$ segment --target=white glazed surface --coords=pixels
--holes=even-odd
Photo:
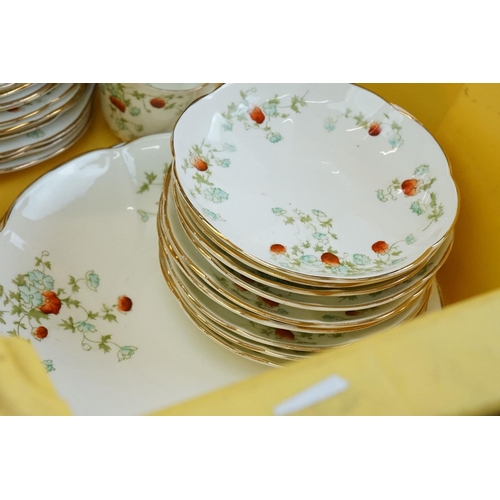
[[[83,155],[46,174],[27,189],[17,200],[4,228],[0,230],[0,284],[2,288],[0,334],[14,333],[30,341],[47,368],[57,391],[76,415],[138,415],[180,402],[245,379],[269,369],[226,350],[203,335],[189,320],[166,285],[158,263],[158,243],[155,220],[163,173],[170,156],[169,134],[146,137],[117,149],[101,150]],[[118,297],[128,296],[134,305],[127,313],[118,311]],[[60,300],[60,310],[42,316],[40,308],[57,302],[51,292]],[[40,340],[33,336],[42,325],[49,333]],[[16,325],[14,321],[21,321],[25,328]],[[15,305],[30,314],[23,313]]]
[[[171,132],[177,120],[186,107],[196,99],[210,92],[216,88],[217,84],[210,83],[202,84],[153,84],[129,83],[99,83],[102,111],[107,123],[113,132],[122,140],[129,141],[146,135],[167,132]],[[170,89],[156,88],[150,85],[161,85],[168,86],[172,85],[176,88]]]
[[[357,86],[345,84],[227,84],[188,108],[177,123],[173,141],[176,174],[186,196],[205,222],[248,258],[270,269],[278,269],[290,276],[337,281],[378,277],[403,270],[421,257],[450,231],[458,211],[458,198],[447,160],[440,146],[422,126],[375,95]],[[332,264],[322,261],[324,254],[338,260]]]

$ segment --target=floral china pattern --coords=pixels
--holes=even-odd
[[[290,115],[289,111],[296,113],[300,113],[300,108],[307,105],[305,99],[307,92],[300,96],[295,95],[291,96],[289,102],[285,103],[276,93],[274,97],[267,100],[260,106],[251,103],[248,98],[250,94],[255,94],[258,90],[254,87],[246,91],[240,91],[241,100],[238,104],[231,102],[228,106],[226,111],[220,114],[225,120],[222,126],[223,130],[232,132],[235,121],[241,122],[244,126],[246,130],[256,129],[266,133],[266,139],[275,144],[285,139],[280,133],[273,130],[272,123],[275,119],[287,119]]]
[[[282,342],[292,342],[304,345],[312,345],[312,346],[320,344],[318,340],[318,335],[306,332],[291,331],[291,330],[283,328],[277,328],[266,326],[252,321],[248,321],[257,333],[269,339]],[[336,333],[323,334],[319,335],[322,339],[325,338],[336,339],[344,337],[345,332],[334,332]]]
[[[283,218],[284,225],[293,225],[298,228],[302,226],[298,234],[307,236],[307,239],[303,239],[292,245],[274,242],[269,245],[269,252],[271,259],[281,267],[293,270],[314,269],[321,274],[343,276],[356,275],[394,265],[404,261],[406,257],[402,255],[401,244],[412,245],[417,239],[410,233],[405,239],[390,244],[383,240],[376,241],[371,246],[370,256],[365,253],[355,253],[351,256],[346,253],[341,255],[339,251],[333,247],[333,241],[338,239],[336,234],[331,232],[333,221],[324,212],[318,209],[312,209],[309,214],[297,209],[293,210],[294,216],[281,207],[273,207],[272,211],[274,215]]]
[[[113,121],[118,130],[123,131],[127,131],[131,134],[132,138],[138,138],[137,134],[144,132],[144,125],[132,122],[130,119],[139,116],[143,113],[152,113],[152,108],[165,111],[177,108],[180,115],[185,106],[185,96],[182,94],[165,92],[165,94],[160,96],[151,96],[136,90],[127,97],[125,93],[125,88],[121,83],[113,84],[109,83],[105,84],[100,83],[99,86],[104,98],[109,93],[108,99]],[[132,117],[127,120],[127,116]]]
[[[102,324],[118,322],[116,312],[125,314],[132,310],[132,300],[124,295],[119,296],[113,305],[102,304],[100,310],[90,310],[83,306],[81,301],[76,298],[83,285],[97,293],[100,282],[99,275],[92,270],[87,271],[83,277],[77,278],[69,276],[65,287],[70,287],[70,294],[63,287],[56,288],[56,282],[50,272],[52,268],[48,251],[43,251],[40,257],[36,257],[33,269],[12,279],[13,288],[8,290],[0,284],[0,298],[2,305],[9,309],[0,309],[0,325],[8,325],[3,315],[8,314],[13,318],[11,329],[6,332],[9,336],[22,338],[26,335],[39,342],[44,341],[51,333],[53,318],[67,309],[69,313],[74,307],[74,312],[58,322],[56,326],[65,331],[79,334],[81,348],[85,351],[90,351],[95,347],[104,353],[115,352],[119,362],[131,358],[138,348],[134,346],[122,345],[115,342],[111,334],[98,334],[98,321]],[[55,370],[52,360],[42,360],[48,372]]]
[[[219,204],[224,202],[229,199],[229,194],[216,186],[210,179],[213,167],[230,168],[231,164],[230,154],[236,152],[236,147],[229,143],[224,143],[221,149],[217,149],[204,141],[199,145],[194,145],[189,151],[188,158],[185,158],[181,166],[184,172],[190,170],[194,172],[192,176],[194,185],[190,192],[194,199],[201,195],[207,200],[215,204]],[[213,220],[224,220],[221,216],[207,209],[204,214]]]
[[[163,187],[163,180],[169,168],[169,163],[165,163],[164,168],[162,174],[159,174],[153,171],[144,171],[144,177],[145,179],[136,193],[141,194],[149,192],[151,187]],[[143,209],[136,209],[137,212],[143,222],[147,222],[151,218],[156,216],[158,212],[153,212],[147,211]],[[161,176],[159,181],[159,175]]]
[[[392,147],[397,148],[403,145],[404,141],[401,135],[402,127],[393,120],[385,113],[383,112],[384,120],[367,120],[363,113],[359,112],[355,115],[352,110],[353,109],[347,108],[345,112],[339,115],[334,116],[330,116],[324,119],[323,124],[324,129],[331,133],[336,129],[338,120],[341,118],[351,119],[355,121],[356,127],[362,128],[367,130],[370,136],[375,137],[381,134],[383,130],[388,130],[387,140]]]
[[[412,177],[401,182],[396,178],[384,189],[378,189],[376,193],[378,200],[385,203],[390,200],[395,201],[399,199],[399,195],[403,194],[407,198],[412,198],[421,193],[428,193],[428,201],[423,201],[426,196],[411,202],[409,209],[418,216],[425,214],[430,223],[422,230],[424,231],[439,220],[444,214],[444,207],[442,203],[438,204],[436,192],[430,190],[438,178],[429,176],[430,170],[430,166],[424,164],[417,167],[414,172]]]

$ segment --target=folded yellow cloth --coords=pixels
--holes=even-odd
[[[65,402],[61,400],[54,388],[44,367],[34,349],[29,342],[18,338],[0,337],[0,416],[66,416],[71,415],[70,409]]]

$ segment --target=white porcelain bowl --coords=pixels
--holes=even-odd
[[[411,268],[428,256],[452,230],[458,211],[458,195],[446,156],[437,142],[418,122],[374,94],[356,85],[344,84],[226,84],[188,108],[177,122],[173,136],[176,178],[190,206],[196,211],[208,234],[234,249],[246,263],[253,262],[257,268],[294,279],[335,282],[383,279]]]
[[[102,83],[99,84],[103,114],[109,126],[120,139],[127,141],[147,135],[166,132],[171,132],[177,119],[188,105],[198,98],[205,95],[215,89],[218,84],[208,83]]]

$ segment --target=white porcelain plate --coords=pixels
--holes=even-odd
[[[0,334],[17,336],[30,341],[38,353],[60,395],[77,415],[139,415],[207,393],[271,369],[229,352],[199,332],[186,316],[165,283],[158,261],[158,243],[155,220],[164,172],[170,158],[168,134],[144,137],[120,148],[95,151],[76,158],[40,178],[18,198],[0,234]]]
[[[227,84],[190,106],[179,120],[174,131],[175,174],[187,199],[197,212],[207,229],[225,240],[244,256],[272,270],[278,270],[291,277],[337,282],[377,278],[401,272],[422,258],[450,232],[458,212],[458,197],[447,159],[438,143],[419,123],[367,90],[351,84]]]

